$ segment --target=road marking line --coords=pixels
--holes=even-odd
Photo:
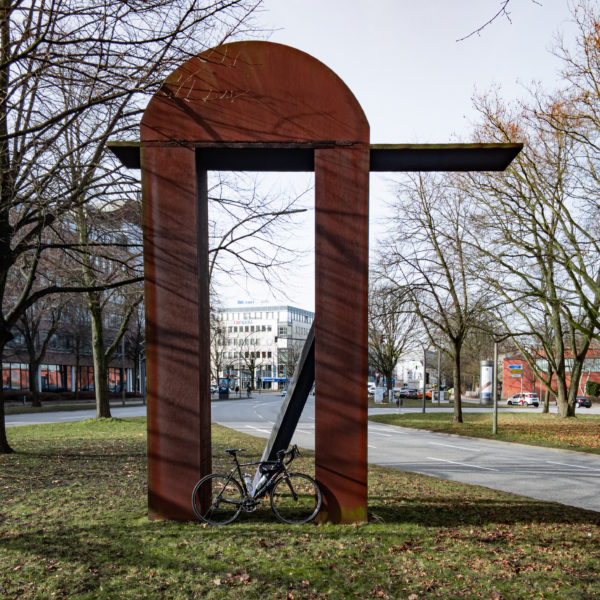
[[[262,429],[249,425],[245,425],[245,427],[261,432],[265,433],[269,433],[270,434],[271,432],[267,430]]]
[[[384,433],[383,433],[376,431],[371,430],[369,433],[376,435],[387,437],[393,437],[392,434]]]
[[[378,447],[371,445],[368,444],[368,446],[367,444],[368,448],[372,448],[375,449]]]
[[[456,448],[465,450],[478,452],[482,450],[479,449],[469,448],[461,446],[451,444],[447,444],[436,442],[428,442],[428,444],[440,446]]]
[[[445,462],[448,463],[455,464],[472,468],[482,469],[483,470],[498,471],[498,469],[497,469],[486,467],[479,466],[461,462],[453,461],[439,458],[431,457],[425,457],[430,460]]]
[[[581,465],[576,465],[572,464],[553,461],[546,461],[547,463],[552,464],[567,466],[574,468],[587,469],[589,470],[600,471],[600,469],[594,467],[590,467]]]

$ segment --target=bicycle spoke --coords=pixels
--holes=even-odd
[[[271,507],[277,518],[286,523],[305,523],[313,520],[321,507],[321,493],[315,481],[307,475],[296,473],[291,473],[286,477],[281,477],[277,482],[271,492]]]
[[[242,490],[238,482],[226,475],[212,474],[201,479],[195,487],[192,496],[192,502],[195,514],[202,520],[211,524],[227,524],[236,519],[242,509]]]

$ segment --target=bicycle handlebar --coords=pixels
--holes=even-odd
[[[289,460],[286,461],[286,465],[293,461],[296,456],[301,456],[297,446],[295,444],[287,450],[282,450],[278,451],[276,455],[278,460],[283,462],[287,456],[290,456]]]

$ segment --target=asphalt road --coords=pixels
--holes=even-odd
[[[600,512],[600,456],[596,455],[443,434],[370,422],[368,426],[368,462],[470,484],[480,485],[543,500],[548,500]],[[256,436],[268,438],[280,407],[281,398],[264,395],[247,401],[212,403],[212,421]],[[314,449],[314,397],[310,396],[292,441],[302,447]],[[368,413],[397,412],[398,409],[370,409]],[[421,409],[399,409],[413,412]]]
[[[442,434],[369,422],[368,449],[368,462],[470,484],[480,485],[543,500],[548,500],[600,512],[600,456],[589,454]],[[264,394],[248,399],[212,403],[212,420],[228,427],[268,439],[283,399],[277,394]],[[7,426],[79,420],[95,417],[95,410],[83,411],[6,416]],[[314,449],[314,397],[310,396],[293,439],[301,447]],[[145,406],[112,408],[113,417],[145,415]],[[369,413],[394,412],[398,409],[370,409]],[[399,409],[406,412],[421,409]]]

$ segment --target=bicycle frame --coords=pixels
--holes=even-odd
[[[286,464],[282,455],[281,460],[269,461],[260,461],[256,462],[240,463],[236,453],[231,453],[232,459],[235,465],[229,472],[227,482],[234,478],[240,483],[244,494],[243,506],[253,506],[270,491],[278,479],[282,476],[287,480],[288,478],[287,464],[291,462],[295,456],[293,454],[291,460]],[[248,489],[245,479],[242,472],[242,467],[255,466],[261,467],[263,465],[269,465],[273,467],[272,473],[262,473],[267,476],[265,482],[251,493]],[[288,485],[295,499],[296,494],[288,480]],[[237,478],[233,474],[237,472]]]
[[[255,511],[261,504],[263,499],[268,495],[271,508],[279,520],[287,524],[306,523],[315,518],[321,506],[322,496],[317,484],[308,474],[288,472],[288,467],[299,453],[295,444],[289,451],[278,451],[276,460],[241,463],[236,454],[244,449],[226,450],[235,464],[227,473],[213,473],[205,476],[196,484],[192,496],[192,501],[195,513],[202,520],[210,524],[227,524],[235,520],[242,510],[247,513]],[[242,467],[259,466],[254,479],[259,479],[258,484],[251,486],[245,482],[248,476],[244,476]],[[210,507],[203,508],[197,503],[206,497],[204,493],[212,495]],[[237,507],[232,511],[224,506]],[[296,507],[294,503],[302,499]],[[314,504],[310,501],[314,495]],[[219,513],[219,504],[223,510]],[[297,507],[301,513],[295,512]],[[300,486],[296,492],[295,486]]]

